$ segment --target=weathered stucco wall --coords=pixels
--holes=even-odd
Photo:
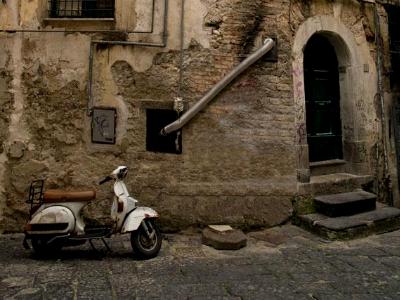
[[[127,183],[133,195],[144,205],[150,205],[160,212],[164,229],[177,229],[192,225],[223,222],[247,227],[276,225],[288,219],[291,209],[290,199],[296,194],[299,163],[297,113],[293,93],[292,50],[297,30],[311,17],[321,15],[329,16],[349,30],[365,62],[370,65],[372,80],[375,73],[371,21],[357,2],[293,1],[186,0],[184,14],[184,52],[181,64],[181,0],[169,0],[166,48],[105,45],[95,47],[93,73],[93,99],[96,106],[116,107],[118,116],[116,145],[92,144],[90,140],[90,118],[86,116],[89,54],[90,39],[121,40],[121,34],[77,32],[73,33],[35,32],[0,33],[0,39],[4,48],[0,49],[0,100],[2,104],[0,135],[5,151],[0,157],[0,173],[2,177],[0,214],[2,231],[20,231],[27,217],[26,189],[31,179],[46,175],[48,187],[74,189],[97,188],[98,200],[86,209],[89,216],[107,217],[112,195],[110,186],[96,187],[97,180],[118,165],[127,165],[130,169]],[[182,95],[187,107],[200,98],[234,66],[259,47],[261,40],[269,35],[278,39],[278,61],[274,62],[262,59],[240,76],[183,130],[183,153],[179,155],[146,152],[146,108],[172,108],[174,96]],[[96,23],[44,21],[45,7],[42,1],[33,0],[19,7],[14,0],[0,5],[0,29],[47,29],[85,30],[96,28]],[[133,30],[147,28],[150,24],[137,18],[148,14],[141,1],[137,1],[136,12],[131,19],[119,0],[116,13],[117,19],[109,29]],[[377,119],[372,92],[360,100],[365,109],[364,137],[368,147],[377,142]],[[128,33],[128,40],[161,43],[163,33],[163,1],[156,0],[154,34]],[[368,148],[365,172],[373,172],[373,155]],[[109,25],[98,24],[102,30]],[[183,79],[180,87],[180,70]]]
[[[5,164],[7,160],[5,149],[6,142],[8,138],[10,122],[13,107],[12,84],[12,65],[11,49],[8,47],[2,47],[0,51],[0,105],[1,109],[0,126],[0,141],[1,145],[0,150],[0,177],[3,183],[0,188],[0,222],[3,223],[7,220],[5,216],[9,210],[7,203],[7,198],[5,189],[8,181],[5,178],[7,174]],[[6,37],[6,41],[5,45],[9,45],[11,43],[10,38]]]

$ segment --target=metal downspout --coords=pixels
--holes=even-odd
[[[180,33],[180,38],[181,42],[180,49],[180,63],[179,61],[180,66],[179,67],[180,71],[179,76],[178,93],[178,97],[184,98],[183,97],[183,93],[182,89],[183,85],[183,74],[184,54],[184,42],[185,34],[184,36],[185,25],[184,21],[185,13],[185,0],[181,0],[181,14]]]
[[[166,135],[172,132],[180,129],[194,117],[204,108],[206,107],[208,103],[214,99],[223,89],[237,77],[249,67],[257,61],[273,48],[275,43],[271,38],[267,38],[264,42],[263,46],[255,52],[249,56],[242,62],[237,66],[227,75],[219,82],[202,98],[196,103],[180,117],[177,120],[166,126],[161,130],[161,135]]]
[[[374,22],[376,33],[375,37],[376,41],[377,53],[377,66],[378,88],[378,93],[380,102],[381,114],[381,125],[384,162],[384,167],[383,174],[385,182],[384,183],[388,190],[389,198],[390,205],[393,205],[392,201],[392,193],[391,178],[389,173],[388,158],[387,148],[386,141],[386,120],[385,116],[384,93],[384,89],[382,75],[383,58],[382,57],[382,48],[381,33],[379,13],[376,5],[378,4],[374,3]],[[379,193],[379,187],[378,190]]]

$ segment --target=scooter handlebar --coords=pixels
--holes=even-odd
[[[111,176],[107,176],[99,182],[99,185],[101,185],[113,179],[112,178]]]

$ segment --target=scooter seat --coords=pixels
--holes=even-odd
[[[44,192],[43,198],[43,202],[46,203],[70,202],[85,202],[93,200],[96,198],[96,192],[94,191],[83,191],[75,192],[71,191],[55,190],[48,190]]]

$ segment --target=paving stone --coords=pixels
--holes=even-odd
[[[43,294],[45,299],[74,299],[75,293],[76,295],[77,284],[72,284],[71,282],[67,281],[61,281],[61,280],[58,282],[54,282],[41,285],[43,286]]]
[[[196,300],[215,300],[213,299],[220,300],[242,300],[242,298],[241,297],[227,296],[192,296],[194,297],[190,297],[187,299]]]
[[[16,294],[12,297],[15,299],[17,299],[36,300],[43,299],[42,290],[41,288],[28,288],[21,290]]]
[[[205,284],[199,283],[194,284],[184,284],[177,286],[169,285],[165,286],[164,290],[165,294],[170,295],[175,293],[180,295],[184,297],[192,298],[201,297],[208,297],[229,296],[226,291],[226,288],[222,285],[214,283]]]
[[[319,291],[324,291],[325,294],[337,294],[337,290],[334,289],[330,283],[330,282],[323,280],[320,279],[313,282],[305,283],[299,283],[293,286],[294,291],[300,294],[311,294],[316,293]],[[331,291],[331,293],[328,292]]]
[[[387,254],[383,249],[377,248],[373,246],[365,247],[365,244],[364,247],[359,247],[348,249],[344,249],[341,253],[341,255],[346,256],[369,256],[374,257],[387,256]]]
[[[275,245],[279,245],[283,243],[288,240],[288,236],[285,234],[277,232],[271,231],[265,231],[261,232],[255,232],[248,235],[254,238],[261,240],[269,243]]]
[[[381,264],[382,264],[390,268],[395,268],[399,270],[400,270],[400,257],[396,256],[388,256],[384,257],[379,257],[374,259]]]
[[[351,297],[344,295],[340,293],[336,290],[334,290],[334,292],[329,293],[325,293],[325,291],[317,292],[310,293],[310,299],[315,299],[332,300],[341,300],[352,299]]]

